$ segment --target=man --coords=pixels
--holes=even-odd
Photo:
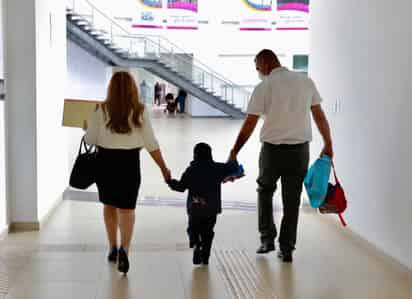
[[[311,114],[324,140],[324,148],[321,154],[327,154],[332,157],[333,153],[329,124],[320,104],[322,100],[312,80],[305,75],[291,71],[281,66],[277,56],[270,50],[264,49],[255,58],[256,69],[262,81],[255,88],[251,97],[247,112],[247,117],[230,154],[230,160],[236,160],[238,154],[253,132],[260,117],[264,116],[264,122],[261,132],[262,147],[259,160],[259,176],[257,180],[259,230],[261,237],[261,245],[257,251],[260,255],[275,250],[274,242],[277,232],[273,217],[273,207],[272,200],[279,178],[282,185],[283,217],[279,237],[280,251],[278,255],[284,262],[293,262],[292,252],[295,249],[300,202],[304,178],[307,172],[309,160],[309,143],[312,139]]]

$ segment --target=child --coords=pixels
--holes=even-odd
[[[172,93],[168,93],[165,98],[165,99],[167,103],[167,105],[165,111],[166,112],[170,113],[168,114],[173,114],[177,112],[177,102]]]
[[[213,161],[211,147],[205,143],[198,143],[194,149],[194,159],[183,174],[180,181],[174,180],[170,180],[168,183],[171,189],[180,192],[184,192],[187,188],[189,191],[187,201],[188,225],[187,231],[190,239],[190,248],[194,247],[193,260],[193,264],[197,265],[202,263],[208,266],[214,233],[214,228],[217,219],[217,215],[222,212],[221,197],[221,185],[225,178],[238,170],[238,164],[234,161],[226,163],[217,163]]]

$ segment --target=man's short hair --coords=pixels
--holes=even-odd
[[[273,64],[277,66],[280,66],[280,62],[277,56],[272,50],[268,49],[263,49],[265,50],[262,50],[257,54],[255,58],[255,62],[262,62],[266,64]]]

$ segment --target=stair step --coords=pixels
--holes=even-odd
[[[93,27],[92,26],[89,32],[91,35],[103,35],[106,33],[101,30],[96,29]]]
[[[109,41],[109,39],[103,35],[97,35],[99,36],[95,36],[95,38],[101,41]]]
[[[75,21],[76,25],[82,27],[92,27],[91,23],[86,20],[81,20],[79,21]]]
[[[128,51],[124,49],[120,48],[116,48],[118,49],[113,49],[113,51],[120,54],[121,53],[128,54]]]
[[[109,45],[108,48],[117,53],[128,53],[127,51],[119,47],[114,47]]]
[[[86,18],[85,18],[80,15],[76,14],[72,14],[70,18],[71,18],[72,21],[76,22],[76,23],[85,21],[88,22]]]
[[[93,35],[92,33],[93,27],[92,27],[88,25],[85,25],[81,26],[84,30]]]
[[[85,18],[83,18],[77,14],[73,13],[70,18],[74,21],[78,20],[82,20]]]

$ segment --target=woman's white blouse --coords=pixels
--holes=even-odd
[[[103,109],[100,107],[90,115],[88,122],[88,127],[86,133],[86,143],[109,149],[132,149],[145,147],[149,153],[160,148],[152,128],[148,109],[145,107],[142,119],[142,127],[139,128],[132,125],[132,131],[127,134],[121,134],[115,133],[106,127],[106,122]]]

